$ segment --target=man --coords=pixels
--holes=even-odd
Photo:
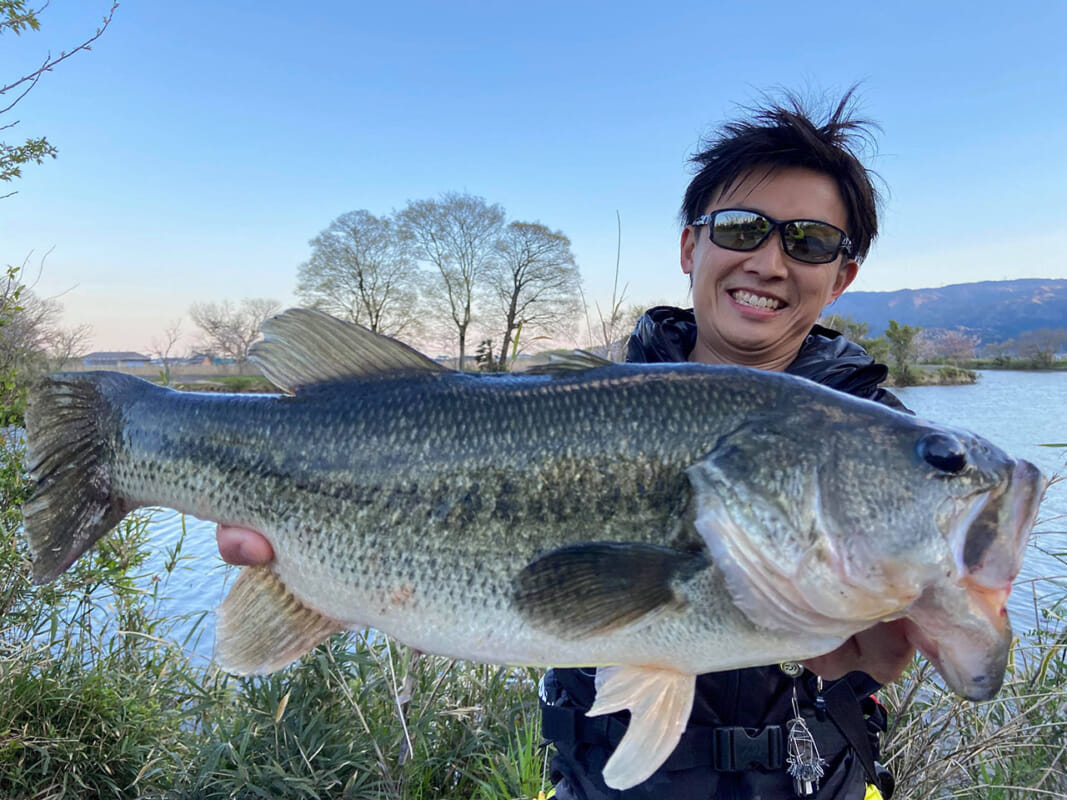
[[[682,209],[681,268],[691,282],[693,310],[656,307],[641,317],[628,344],[628,361],[692,361],[791,372],[846,392],[903,409],[898,400],[879,386],[888,371],[843,337],[814,325],[822,310],[850,286],[877,232],[877,195],[866,171],[852,149],[852,139],[866,132],[866,124],[850,117],[850,91],[822,124],[815,123],[796,98],[755,111],[750,118],[726,123],[692,160],[699,170],[686,191]],[[799,665],[774,665],[699,676],[693,714],[676,754],[645,783],[621,793],[607,789],[599,774],[625,726],[625,716],[586,718],[593,696],[593,670],[551,670],[542,689],[545,733],[559,751],[552,764],[558,798],[784,798],[796,796],[862,800],[876,779],[870,742],[857,741],[884,722],[884,714],[868,696],[878,685],[898,678],[914,653],[897,625],[888,624],[863,632],[832,653]],[[807,785],[793,782],[781,753],[791,745],[788,731],[799,710],[826,765],[820,780]]]
[[[795,373],[845,392],[902,408],[898,400],[879,386],[888,371],[843,337],[814,325],[822,310],[850,286],[877,232],[877,193],[851,145],[867,128],[850,116],[850,91],[820,126],[795,99],[755,111],[749,119],[727,123],[693,160],[699,169],[684,195],[680,266],[691,282],[693,311],[659,307],[642,316],[628,344],[628,361],[697,361]],[[585,715],[594,698],[594,670],[558,669],[547,673],[542,689],[545,734],[557,747],[552,769],[559,800],[663,798],[785,798],[794,796],[862,800],[876,779],[868,730],[884,722],[884,714],[868,696],[879,684],[898,678],[914,651],[892,622],[859,634],[833,653],[800,664],[773,665],[699,676],[692,716],[677,752],[647,781],[623,793],[605,787],[600,772],[626,727],[627,713],[591,718]],[[270,543],[254,531],[219,527],[218,543],[223,559],[236,564],[264,564],[272,558]],[[820,780],[796,781],[786,770],[785,755],[804,738],[790,724],[799,712],[825,766]]]

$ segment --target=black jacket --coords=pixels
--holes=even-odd
[[[551,766],[559,800],[647,800],[654,798],[732,798],[748,800],[794,797],[793,784],[776,751],[788,720],[793,717],[791,703],[794,686],[823,758],[830,761],[816,800],[863,800],[865,779],[863,767],[834,723],[815,711],[815,677],[806,671],[794,680],[778,665],[698,675],[694,706],[687,729],[677,750],[649,780],[622,793],[603,784],[601,770],[624,731],[628,712],[593,718],[584,715],[594,700],[594,669],[555,669],[546,674],[541,691],[545,736],[557,746]],[[878,385],[887,377],[887,367],[877,363],[860,347],[834,331],[815,326],[787,371],[847,393],[907,411],[897,398]],[[696,326],[692,311],[658,306],[641,317],[627,345],[628,362],[685,362],[696,341]],[[824,697],[830,690],[847,696],[852,706],[858,703],[875,745],[874,731],[884,730],[885,714],[869,696],[879,685],[868,676],[857,672],[823,686]],[[763,765],[745,768],[745,761]]]

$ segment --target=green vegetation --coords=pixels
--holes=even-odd
[[[0,797],[130,797],[132,787],[143,786],[193,755],[193,742],[176,734],[184,724],[191,690],[187,674],[173,667],[184,662],[179,649],[165,640],[165,622],[152,615],[154,597],[137,588],[137,576],[144,562],[145,517],[135,517],[122,524],[90,558],[84,559],[52,586],[36,588],[30,584],[28,559],[20,534],[21,504],[28,492],[19,445],[5,438],[0,451],[0,587],[0,697]]]
[[[836,314],[820,319],[820,324],[843,334],[850,340],[863,347],[876,362],[889,364],[889,383],[894,386],[974,384],[979,376],[972,364],[977,338],[958,331],[927,331],[915,326],[901,325],[895,320],[890,320],[889,326],[881,337],[870,337],[867,323],[859,322],[850,317]]]
[[[1031,358],[1017,358],[1009,356],[998,356],[994,357],[970,359],[962,363],[966,368],[974,370],[1012,370],[1029,371],[1042,370],[1067,371],[1067,359],[1048,361],[1044,359],[1038,360]]]
[[[8,267],[0,289],[0,333],[3,337],[0,347],[0,428],[21,423],[25,407],[25,384],[20,378],[24,371],[20,367],[20,353],[11,347],[11,338],[8,333],[17,323],[19,314],[22,310],[21,299],[25,288],[20,279],[19,270],[13,267]]]
[[[0,131],[8,130],[18,125],[20,121],[4,117],[37,85],[39,80],[62,62],[79,52],[90,50],[92,45],[103,33],[110,23],[118,4],[114,3],[103,19],[102,24],[93,35],[70,50],[53,57],[49,53],[42,64],[38,62],[32,70],[22,76],[0,78]],[[41,164],[47,158],[57,158],[57,149],[44,137],[32,137],[19,144],[10,144],[0,140],[0,182],[8,182],[20,178],[22,167],[28,164]],[[41,29],[38,15],[48,6],[47,2],[38,8],[27,7],[27,0],[0,0],[0,36],[7,32],[17,35]],[[15,193],[0,195],[0,199]]]
[[[944,365],[937,369],[935,373],[937,377],[937,383],[942,384],[958,384],[975,383],[977,379],[977,374],[972,370],[953,365]]]
[[[912,366],[915,339],[920,330],[917,326],[900,325],[894,320],[890,320],[889,326],[885,332],[885,337],[888,342],[891,368],[891,373],[897,386],[906,386],[911,385],[915,382]]]
[[[202,392],[207,391],[212,391],[236,393],[276,393],[280,390],[267,379],[259,375],[223,375],[204,380],[188,383],[177,383],[173,387],[181,390]]]

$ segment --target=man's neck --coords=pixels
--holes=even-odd
[[[688,361],[716,365],[732,365],[741,366],[768,371],[784,372],[796,357],[796,353],[776,356],[772,354],[746,353],[732,353],[725,355],[717,352],[706,345],[698,338],[689,356]]]

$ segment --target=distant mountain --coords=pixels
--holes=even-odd
[[[998,342],[1013,338],[1026,331],[1042,328],[1067,328],[1067,279],[1021,279],[1008,281],[990,281],[952,285],[938,288],[876,292],[847,291],[824,313],[846,316],[868,324],[870,336],[881,336],[891,319],[899,323],[927,328],[957,329],[962,328],[981,337],[982,343]]]

